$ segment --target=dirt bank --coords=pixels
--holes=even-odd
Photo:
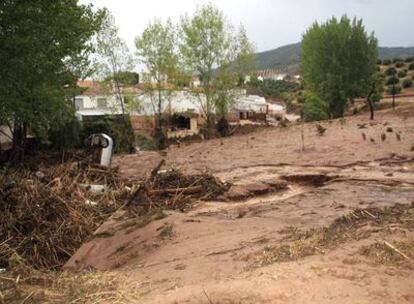
[[[126,216],[120,211],[95,232],[95,236],[82,246],[66,265],[71,284],[69,290],[81,290],[72,284],[78,280],[84,287],[81,292],[65,293],[52,303],[66,303],[72,301],[82,303],[304,303],[413,303],[414,257],[414,107],[406,106],[394,112],[390,110],[379,112],[376,121],[370,123],[365,115],[321,123],[327,130],[324,136],[317,135],[316,124],[305,124],[305,151],[301,151],[301,126],[262,131],[252,134],[170,148],[164,156],[168,167],[180,168],[187,173],[198,173],[208,170],[217,178],[232,183],[233,197],[226,194],[214,200],[196,200],[189,209],[167,211],[164,216],[151,215],[150,221]],[[143,152],[136,155],[116,157],[115,164],[119,166],[122,175],[132,180],[141,178],[157,165],[162,157],[158,153]],[[66,288],[61,284],[57,284],[58,288]]]
[[[237,185],[248,185],[252,183],[265,183],[271,180],[286,180],[289,186],[281,192],[262,195],[235,202],[201,202],[192,210],[186,213],[172,212],[165,218],[153,222],[142,228],[131,225],[124,226],[125,220],[107,225],[116,231],[110,236],[96,239],[87,244],[71,259],[70,266],[80,265],[101,270],[110,270],[128,278],[128,282],[139,282],[139,288],[135,291],[143,303],[357,303],[411,303],[414,298],[411,288],[414,271],[410,258],[414,258],[414,248],[406,249],[407,259],[390,249],[384,253],[375,246],[379,244],[413,244],[414,220],[414,208],[411,204],[414,197],[413,159],[393,159],[340,167],[318,166],[262,166],[236,169],[218,173],[218,177],[231,181]],[[343,216],[351,222],[344,229],[326,228],[341,220]],[[391,255],[395,260],[391,263],[375,258],[384,254]],[[405,209],[394,214],[396,204],[401,204]]]
[[[274,165],[284,163],[295,165],[315,166],[340,166],[352,163],[372,161],[376,159],[387,158],[392,154],[414,156],[411,148],[414,143],[414,110],[412,106],[398,108],[396,112],[389,110],[378,112],[374,122],[370,122],[366,113],[341,120],[335,120],[322,123],[327,130],[324,136],[318,136],[315,123],[306,124],[304,129],[305,135],[305,151],[301,152],[301,126],[295,126],[266,130],[253,134],[228,138],[222,140],[218,139],[179,147],[173,146],[169,148],[165,157],[156,152],[141,152],[135,155],[118,156],[113,163],[119,166],[126,177],[136,178],[145,174],[158,163],[161,158],[165,158],[168,166],[178,167],[187,172],[197,172],[205,170],[216,172],[222,172],[239,168]],[[382,141],[382,133],[387,137]],[[387,133],[387,129],[393,131]],[[365,141],[363,137],[365,133]]]

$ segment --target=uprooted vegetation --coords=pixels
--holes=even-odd
[[[359,253],[376,263],[379,264],[394,266],[403,265],[407,264],[407,262],[411,262],[411,265],[414,266],[414,240],[410,241],[399,241],[394,244],[387,242],[376,242],[368,246],[363,246]]]
[[[391,227],[409,231],[414,231],[414,203],[407,205],[397,204],[391,207],[379,208],[357,209],[347,215],[337,218],[330,226],[319,228],[315,228],[303,231],[294,227],[290,227],[280,232],[286,235],[281,239],[282,245],[270,246],[266,247],[262,253],[255,256],[252,267],[260,267],[274,263],[292,261],[320,253],[324,253],[328,250],[334,249],[337,245],[347,241],[367,239],[374,233],[382,232],[386,233],[390,231]],[[378,250],[382,250],[383,246],[374,245],[361,250],[367,256],[375,256],[373,251]],[[379,262],[385,258],[380,258]],[[392,250],[397,251],[387,246]]]
[[[205,173],[192,175],[185,175],[180,170],[174,169],[160,171],[159,169],[165,164],[163,160],[157,167],[153,169],[149,178],[139,183],[133,188],[126,204],[136,215],[146,215],[151,214],[160,210],[177,210],[183,212],[187,211],[196,201],[214,199],[228,191],[231,185],[221,181],[209,173]]]
[[[20,266],[7,276],[0,277],[0,304],[12,304],[31,303],[35,304],[78,303],[131,303],[139,301],[139,291],[133,286],[123,277],[118,274],[112,274],[105,272],[90,272],[80,275],[76,275],[69,273],[61,273],[38,271],[24,266]]]
[[[163,217],[163,210],[188,210],[195,201],[213,198],[228,190],[229,185],[223,183],[210,174],[185,175],[178,170],[159,171],[162,164],[155,168],[149,178],[133,184],[119,177],[118,170],[105,168],[85,162],[70,162],[38,170],[22,169],[6,169],[0,176],[0,263],[0,268],[7,268],[7,273],[0,277],[0,303],[23,303],[27,301],[34,303],[67,303],[71,301],[84,303],[97,302],[117,302],[128,303],[136,299],[136,293],[122,290],[122,281],[105,274],[93,273],[80,276],[49,271],[59,270],[82,244],[90,239],[97,228],[118,210],[125,209],[128,219],[125,223],[136,229],[146,225],[151,221]],[[160,238],[164,239],[171,238],[174,234],[172,226],[166,226],[160,233]],[[94,190],[94,185],[105,185],[98,191]]]
[[[132,184],[120,178],[117,169],[108,169],[85,162],[72,162],[46,168],[35,172],[29,169],[8,169],[0,175],[0,244],[0,268],[11,268],[17,265],[29,265],[37,269],[58,270],[84,242],[88,240],[96,229],[116,211],[122,208],[126,209],[131,219],[144,219],[141,226],[147,224],[155,217],[151,214],[159,215],[166,209],[183,211],[190,208],[193,203],[199,200],[210,199],[227,191],[228,186],[207,173],[198,175],[184,175],[178,169],[159,173],[160,165],[149,179]],[[94,191],[94,185],[99,185],[99,191]]]
[[[94,183],[104,183],[110,187],[119,189],[121,185],[115,170],[105,170],[96,166],[76,163],[70,164],[69,163],[36,172],[28,170],[9,170],[4,174],[0,176],[0,214],[1,239],[0,250],[0,266],[5,267],[18,263],[23,262],[36,268],[53,269],[58,269],[85,240],[92,234],[94,230],[116,210],[121,206],[114,192],[106,191],[98,194],[82,190],[79,184]]]

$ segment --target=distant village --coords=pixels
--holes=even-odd
[[[180,91],[175,91],[169,96],[168,101],[164,106],[163,112],[168,114],[174,117],[170,126],[167,134],[169,138],[190,136],[198,134],[200,125],[204,123],[202,114],[201,105],[202,101],[188,90],[182,90]],[[230,110],[227,118],[229,122],[235,124],[252,122],[259,123],[270,123],[285,119],[286,111],[286,107],[283,101],[276,102],[257,95],[248,95],[246,90],[239,90],[237,93],[238,98]],[[74,97],[74,104],[76,108],[76,115],[79,120],[91,119],[95,117],[111,115],[122,115],[122,110],[115,95],[111,93],[98,82],[92,81],[79,81],[78,86],[86,89],[81,95]],[[154,101],[151,95],[144,92],[142,84],[123,88],[125,95],[134,100],[137,107],[128,110],[134,131],[138,132],[153,129],[155,124],[154,117],[155,113],[154,106]],[[257,71],[257,75],[259,82],[265,79],[282,80],[292,79],[289,75],[279,73],[275,70]],[[191,87],[199,87],[199,78],[192,78]],[[294,79],[299,79],[299,76],[294,76]]]
[[[181,138],[199,134],[200,128],[205,122],[201,107],[203,101],[189,90],[174,91],[169,94],[167,103],[163,105],[163,112],[167,114],[172,118],[167,127],[167,138]],[[268,98],[256,95],[248,95],[247,90],[241,89],[236,92],[237,98],[226,117],[230,124],[277,124],[278,121],[286,119],[286,106],[283,99]],[[80,95],[72,97],[71,100],[76,111],[76,116],[79,121],[92,121],[103,117],[118,116],[123,115],[121,105],[114,91],[105,83],[93,80],[79,80],[77,85],[84,90]],[[132,86],[122,86],[122,93],[134,132],[139,133],[147,133],[154,129],[156,111],[154,107],[155,101],[153,96],[145,91],[143,82]],[[255,72],[258,81],[270,80],[277,81],[299,82],[301,79],[300,75],[290,75],[274,68]],[[11,132],[6,126],[2,126],[0,134],[0,147],[3,151],[11,146]],[[190,83],[190,88],[196,88],[200,86],[200,81],[199,77],[193,77]],[[245,82],[247,83],[251,80],[251,76],[246,76]],[[127,105],[131,100],[134,106]]]

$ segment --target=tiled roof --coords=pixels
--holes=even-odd
[[[111,88],[110,84],[106,83],[99,82],[91,80],[79,80],[77,83],[79,87],[83,88],[87,88],[86,89],[82,94],[82,95],[87,96],[94,96],[111,95],[113,94],[113,90]],[[124,92],[128,94],[138,94],[142,92],[142,88],[140,84],[135,86],[126,87],[122,87],[122,92]]]

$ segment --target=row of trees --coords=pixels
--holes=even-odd
[[[0,125],[8,125],[12,133],[12,139],[14,151],[22,151],[25,145],[27,133],[29,129],[37,135],[45,137],[49,130],[59,128],[73,117],[73,109],[66,97],[78,94],[77,79],[87,76],[91,71],[89,63],[89,59],[94,50],[91,38],[99,31],[104,15],[102,10],[94,11],[91,6],[79,5],[76,0],[55,1],[41,0],[26,1],[12,0],[1,0],[0,6]]]
[[[317,100],[316,95],[325,103],[326,114],[330,117],[334,118],[343,116],[347,103],[358,97],[366,97],[371,111],[371,119],[374,114],[374,103],[380,99],[383,89],[383,78],[378,75],[377,67],[378,55],[378,43],[373,33],[368,34],[361,20],[354,19],[350,20],[347,16],[343,16],[340,20],[333,18],[322,24],[316,23],[303,35],[301,71],[303,76],[305,89],[311,92],[311,101]]]
[[[248,84],[249,92],[254,94],[258,94],[262,96],[276,97],[280,97],[287,93],[295,92],[300,90],[302,86],[298,83],[284,80],[278,80],[268,79],[260,80],[256,77],[252,77]]]
[[[46,138],[50,131],[60,129],[73,119],[74,109],[71,99],[82,91],[77,86],[77,80],[93,75],[98,75],[100,79],[108,81],[112,92],[116,95],[123,112],[126,112],[125,97],[122,91],[122,84],[136,81],[136,74],[126,72],[133,70],[136,62],[119,34],[112,16],[106,9],[94,10],[91,5],[80,5],[77,0],[57,0],[52,2],[45,0],[22,1],[16,0],[2,0],[0,4],[0,83],[0,125],[8,125],[12,131],[13,151],[24,151],[28,130],[40,138]],[[193,16],[183,16],[179,24],[174,25],[169,21],[163,22],[156,20],[150,23],[141,36],[136,39],[136,46],[138,58],[147,68],[150,81],[144,86],[146,90],[157,102],[157,130],[162,131],[162,113],[169,94],[196,74],[201,80],[200,88],[192,92],[199,96],[200,106],[211,128],[214,122],[213,114],[218,112],[224,115],[234,98],[234,89],[240,82],[241,75],[251,70],[254,62],[253,49],[242,26],[237,32],[219,10],[211,5],[199,7]]]
[[[182,84],[188,83],[194,75],[200,78],[200,87],[192,89],[192,93],[198,97],[200,107],[206,119],[207,125],[207,130],[213,130],[217,113],[222,120],[236,98],[236,87],[243,83],[243,77],[254,69],[254,62],[253,46],[248,39],[246,32],[242,26],[236,31],[221,12],[215,7],[210,4],[198,8],[193,16],[186,15],[181,18],[179,24],[175,25],[169,20],[165,22],[155,20],[148,25],[141,36],[136,39],[137,54],[141,63],[145,64],[148,74],[148,78],[154,81],[146,84],[146,91],[156,100],[157,126],[157,131],[162,133],[162,114],[164,106],[168,101],[171,91],[175,90]]]

